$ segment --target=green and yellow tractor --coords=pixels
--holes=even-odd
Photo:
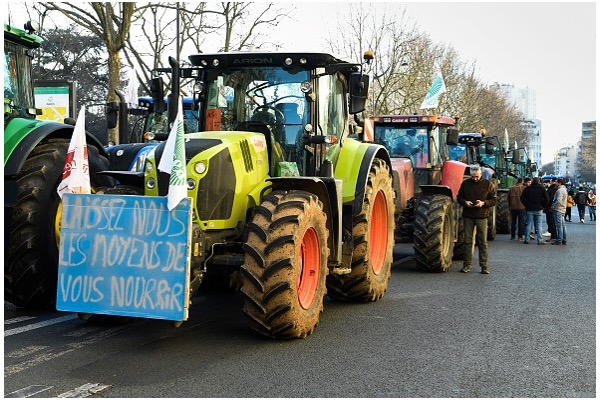
[[[230,270],[244,297],[243,311],[248,316],[251,328],[265,336],[279,338],[302,338],[310,334],[318,323],[324,296],[348,302],[369,302],[379,300],[386,292],[391,272],[394,240],[394,196],[389,153],[383,146],[356,140],[356,115],[364,111],[369,82],[360,62],[353,62],[325,53],[273,52],[237,52],[193,55],[189,57],[192,67],[181,68],[174,59],[170,59],[173,78],[194,79],[194,108],[197,112],[199,132],[185,134],[187,194],[192,200],[192,247],[189,297],[198,290],[206,277]],[[167,143],[161,142],[146,154],[140,171],[105,172],[123,184],[112,188],[106,193],[152,196],[168,195],[169,175],[157,169]],[[179,98],[176,84],[172,91],[173,99]],[[169,100],[169,108],[178,102]],[[169,112],[171,123],[175,114]]]

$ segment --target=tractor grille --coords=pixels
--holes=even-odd
[[[246,172],[250,172],[254,169],[249,145],[247,140],[244,140],[240,142],[241,150],[243,158],[246,171]]]
[[[232,212],[234,197],[236,178],[230,154],[228,149],[224,149],[209,160],[209,168],[206,174],[199,182],[197,193],[197,208],[200,220],[204,221],[229,219]]]

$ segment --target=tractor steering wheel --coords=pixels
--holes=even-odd
[[[270,125],[276,124],[280,125],[284,123],[285,119],[283,113],[279,110],[271,106],[267,105],[263,105],[256,108],[253,115],[252,114],[251,120],[254,121],[262,122],[266,124],[272,124]],[[273,110],[272,114],[269,110]],[[274,121],[273,119],[273,112],[274,114]]]

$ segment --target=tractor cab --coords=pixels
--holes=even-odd
[[[29,21],[24,30],[13,27],[5,24],[4,29],[5,33],[4,50],[4,128],[13,118],[18,118],[35,119],[37,113],[34,102],[33,89],[31,71],[31,66],[33,55],[33,51],[41,45],[42,39],[33,33],[39,28],[35,22]]]
[[[199,118],[200,131],[252,131],[264,134],[270,157],[270,176],[298,175],[303,176],[331,176],[331,165],[335,165],[343,141],[352,132],[348,111],[353,114],[363,111],[368,87],[368,76],[360,73],[361,66],[324,53],[241,53],[202,54],[189,56],[191,63],[200,69],[195,93]]]
[[[456,122],[454,118],[443,116],[417,115],[387,115],[371,117],[367,123],[366,130],[367,137],[372,133],[374,142],[386,146],[392,158],[409,158],[415,170],[415,177],[417,184],[438,184],[441,179],[441,171],[443,163],[451,158],[448,144],[456,144],[457,131],[453,128]]]

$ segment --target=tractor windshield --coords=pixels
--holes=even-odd
[[[280,68],[267,67],[255,68],[251,67],[229,71],[208,71],[208,79],[204,81],[207,92],[207,103],[205,107],[204,130],[230,131],[235,130],[250,130],[264,133],[280,144],[285,150],[288,159],[294,159],[293,154],[301,145],[303,127],[308,121],[308,105],[304,94],[301,90],[301,84],[310,80],[309,71],[287,71]]]
[[[5,127],[9,119],[16,116],[33,118],[34,116],[27,113],[34,107],[33,93],[28,83],[33,81],[30,74],[31,68],[31,59],[27,54],[27,49],[9,41],[4,41],[4,121]]]
[[[391,157],[406,157],[410,158],[416,168],[426,168],[429,158],[428,126],[404,126],[400,127],[381,125],[375,125],[375,136],[378,143],[382,144],[389,150]]]

